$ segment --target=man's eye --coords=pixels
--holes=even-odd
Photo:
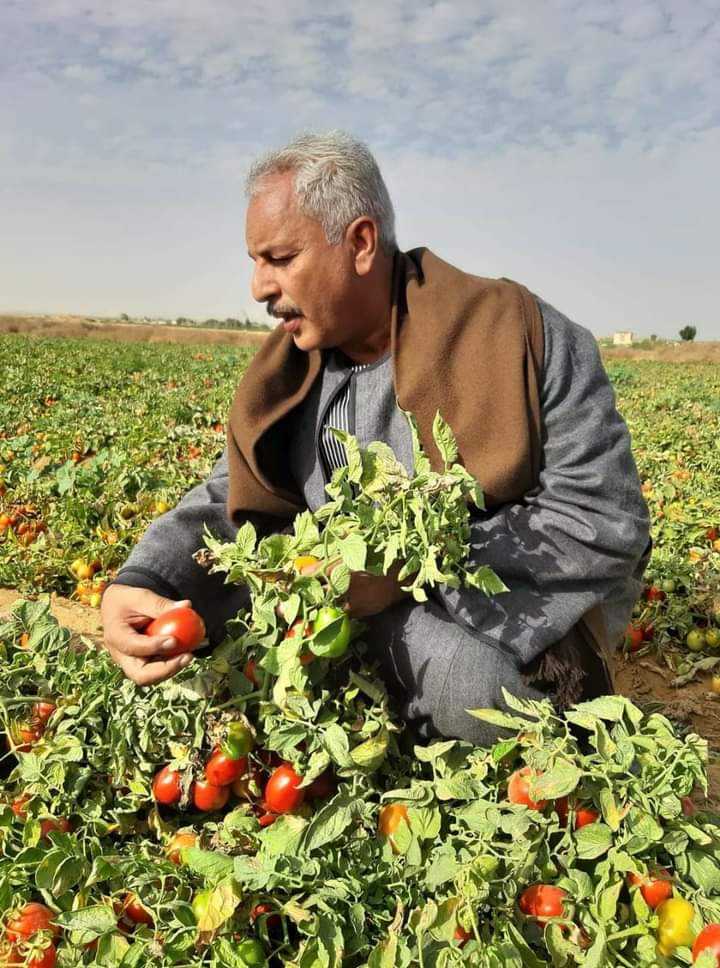
[[[285,256],[273,256],[269,257],[269,260],[272,264],[279,265],[288,263],[293,257],[290,254]]]

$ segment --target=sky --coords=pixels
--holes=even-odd
[[[401,0],[335,0],[326,14],[315,0],[122,0],[0,0],[0,311],[110,315],[268,318],[249,293],[250,267],[244,240],[244,178],[252,159],[304,130],[344,129],[367,142],[380,164],[395,206],[399,244],[404,249],[422,245],[468,272],[516,279],[599,336],[627,328],[642,336],[674,337],[685,324],[697,326],[697,339],[720,339],[720,0]]]

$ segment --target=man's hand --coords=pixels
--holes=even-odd
[[[167,659],[162,657],[178,645],[173,637],[143,635],[141,630],[153,619],[170,608],[192,605],[189,600],[175,601],[162,597],[147,589],[117,584],[109,587],[104,594],[101,605],[101,613],[104,629],[104,645],[113,660],[123,671],[127,677],[139,685],[153,684],[171,677],[192,661],[191,655],[187,653]]]
[[[364,572],[352,572],[349,589],[344,599],[343,609],[353,618],[360,619],[372,616],[401,601],[407,597],[409,593],[403,591],[397,579],[397,575],[400,570],[400,565],[396,565],[387,576],[374,576]]]
[[[396,563],[386,576],[376,576],[363,572],[352,572],[349,589],[342,602],[345,612],[353,618],[360,619],[372,616],[405,599],[409,593],[402,591],[397,577],[402,567],[401,563]],[[313,575],[322,571],[329,576],[340,561],[339,559],[326,566],[323,562],[306,566],[299,571],[304,575]]]

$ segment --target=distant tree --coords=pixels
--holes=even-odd
[[[657,339],[657,335],[655,334],[651,334],[650,338],[652,342],[655,342]]]
[[[123,321],[128,321],[129,317],[127,313],[124,312],[120,314],[120,319]]]
[[[696,327],[688,325],[684,327],[679,331],[679,335],[682,341],[693,341],[695,337],[697,332]]]

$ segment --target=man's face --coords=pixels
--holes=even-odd
[[[293,184],[294,173],[286,172],[265,178],[260,193],[249,200],[246,221],[246,236],[249,255],[255,263],[251,287],[253,298],[260,302],[267,302],[270,313],[283,320],[284,329],[291,334],[298,348],[304,351],[320,348],[339,347],[353,337],[353,306],[357,283],[352,246],[345,238],[335,246],[329,245],[320,223],[302,213],[297,205]]]

